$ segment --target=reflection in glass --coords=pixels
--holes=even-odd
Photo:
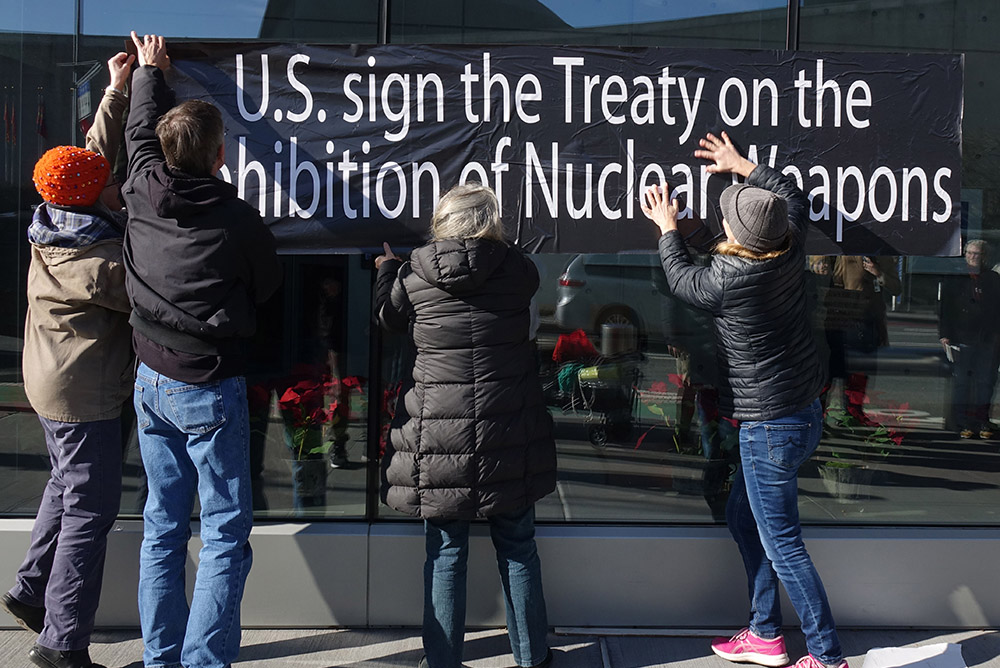
[[[134,29],[140,34],[153,33],[174,37],[195,38],[257,38],[268,0],[217,0],[213,2],[205,2],[201,0],[172,0],[169,12],[155,6],[121,0],[81,0],[81,33],[88,35],[117,35],[123,39]]]
[[[702,3],[648,2],[633,0],[624,2],[553,0],[512,0],[505,2],[484,3],[465,0],[431,4],[412,0],[392,0],[390,4],[390,43],[442,43],[489,44],[513,43],[642,46],[690,46],[702,48],[781,48],[785,40],[785,3],[774,0],[723,0]]]
[[[256,516],[302,518],[364,516],[365,470],[367,459],[367,382],[346,350],[349,329],[368,305],[365,293],[351,292],[352,282],[368,279],[353,257],[289,258],[285,261],[285,284],[281,294],[261,307],[258,315],[259,329],[255,342],[254,369],[247,376],[251,424],[251,473]]]
[[[0,0],[0,32],[51,34],[73,34],[75,30],[75,18],[76,0]]]

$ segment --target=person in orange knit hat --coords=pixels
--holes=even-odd
[[[88,207],[96,202],[107,182],[110,171],[110,166],[107,160],[99,154],[73,146],[60,146],[49,150],[36,162],[33,178],[37,191],[47,203],[59,206],[71,207],[75,206]]]
[[[33,177],[36,188],[45,201],[37,207],[27,233],[32,249],[27,284],[28,305],[22,362],[25,392],[42,425],[52,469],[36,518],[29,548],[13,588],[0,597],[0,605],[23,627],[40,634],[27,658],[42,668],[99,668],[90,658],[88,649],[102,585],[107,535],[118,513],[121,488],[121,410],[131,394],[133,361],[122,250],[124,228],[121,218],[98,200],[111,179],[108,161],[96,153],[72,146],[60,146],[47,151],[36,164]]]

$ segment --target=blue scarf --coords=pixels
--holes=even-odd
[[[67,209],[56,207],[43,203],[36,208],[31,223],[28,228],[28,240],[33,243],[64,248],[81,248],[103,241],[124,238],[123,228],[112,211],[103,208],[79,209]]]

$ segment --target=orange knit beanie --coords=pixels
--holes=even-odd
[[[110,166],[107,160],[99,154],[74,146],[59,146],[49,150],[39,159],[34,168],[33,179],[36,189],[45,201],[52,204],[67,206],[91,206],[96,202],[106,184],[110,171]]]

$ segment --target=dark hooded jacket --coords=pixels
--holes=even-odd
[[[400,393],[383,464],[382,500],[397,510],[423,518],[470,519],[523,509],[555,489],[556,461],[551,419],[542,395],[532,343],[528,339],[530,301],[540,281],[535,266],[517,249],[492,240],[438,240],[415,250],[407,264],[387,260],[379,270],[376,308],[385,326],[408,331],[417,350],[413,368]]]
[[[760,261],[727,255],[714,255],[709,267],[694,266],[679,232],[671,230],[659,238],[659,254],[673,295],[687,303],[707,311],[714,316],[716,334],[720,413],[734,419],[757,421],[776,419],[796,412],[817,398],[825,382],[825,372],[816,350],[807,310],[804,245],[809,201],[791,178],[764,165],[758,165],[747,180],[747,184],[773,191],[787,202],[791,239],[789,250],[775,258]]]
[[[281,272],[276,254],[274,238],[253,207],[239,198],[235,187],[215,177],[198,177],[167,167],[155,130],[157,121],[173,105],[173,95],[160,70],[146,65],[134,72],[131,108],[126,129],[130,171],[122,192],[129,215],[124,247],[128,291],[133,310],[130,321],[135,331],[137,356],[150,367],[179,381],[196,382],[243,374],[245,348],[256,327],[256,304],[270,296],[280,284]]]

